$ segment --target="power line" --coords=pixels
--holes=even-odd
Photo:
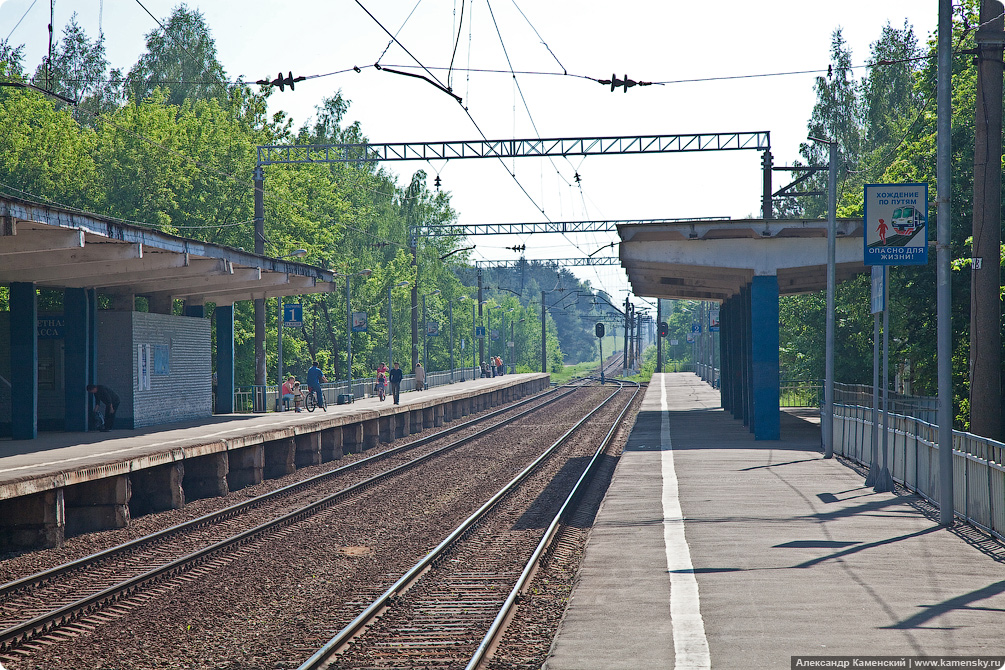
[[[33,0],[31,4],[8,35],[4,42],[8,42],[10,38],[13,34],[30,12],[37,2],[37,0]]]

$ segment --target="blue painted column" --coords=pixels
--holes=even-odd
[[[87,290],[80,288],[66,288],[64,292],[63,305],[64,327],[64,425],[66,431],[86,431],[88,427],[88,413],[90,397],[86,391],[86,387],[89,382],[90,327],[89,318],[90,314]]]
[[[233,305],[223,306],[217,305],[215,309],[216,331],[216,363],[217,383],[216,414],[228,414],[234,411],[233,401],[234,395],[234,309]]]
[[[11,398],[12,422],[12,439],[17,440],[35,439],[37,435],[38,417],[38,355],[37,332],[37,297],[35,284],[18,282],[10,284],[10,365],[12,389]]]
[[[97,384],[98,336],[97,338],[98,324],[98,312],[97,293],[95,289],[88,289],[86,292],[88,319],[88,341],[87,380],[87,384]]]
[[[751,344],[754,435],[756,440],[780,440],[779,375],[779,308],[778,304],[779,290],[776,276],[754,276],[751,286]]]
[[[751,337],[750,322],[750,285],[741,288],[739,311],[742,321],[739,335],[740,339],[739,344],[740,373],[741,385],[741,418],[743,422],[752,432],[751,391],[750,341]]]
[[[727,298],[720,306],[720,391],[721,405],[725,411],[731,411],[732,405],[730,366],[731,340],[730,302]]]

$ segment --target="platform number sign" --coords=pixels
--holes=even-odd
[[[302,304],[298,303],[288,303],[283,305],[283,323],[284,327],[288,327],[297,328],[302,327],[303,318],[302,317]]]
[[[869,265],[922,265],[927,263],[928,229],[928,183],[907,183],[903,184],[865,184],[864,189],[864,264]]]

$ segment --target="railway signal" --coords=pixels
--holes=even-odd
[[[668,336],[668,322],[662,321],[659,325],[659,336],[664,338]]]
[[[605,324],[601,322],[595,323],[595,331],[596,337],[600,338],[604,337],[605,333]]]

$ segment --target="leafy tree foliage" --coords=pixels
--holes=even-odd
[[[127,79],[127,91],[132,100],[138,102],[152,95],[157,88],[171,91],[167,98],[167,103],[179,108],[184,101],[207,100],[215,98],[226,99],[226,77],[224,69],[217,59],[215,42],[202,14],[196,10],[190,10],[182,3],[173,10],[172,14],[162,26],[147,34],[146,51],[129,72]]]
[[[919,46],[911,26],[906,23],[900,29],[885,24],[877,41],[872,44],[868,74],[857,83],[848,78],[817,79],[818,101],[808,125],[811,134],[818,131],[839,139],[841,150],[838,216],[862,216],[863,183],[928,182],[931,196],[936,192],[936,44],[933,37],[924,47]],[[972,213],[974,124],[976,69],[966,50],[973,47],[973,30],[977,23],[977,1],[967,0],[954,8],[953,102],[951,174],[952,257],[956,259],[952,276],[953,375],[958,427],[966,427],[969,320],[968,232]],[[900,390],[921,395],[936,394],[936,274],[934,260],[927,265],[890,268],[890,359]],[[872,384],[872,315],[868,313],[868,276],[862,276],[837,286],[836,381]],[[782,351],[782,374],[820,379],[823,375],[824,293],[785,297],[781,302]],[[832,47],[832,74],[839,74],[851,64],[851,56],[836,30]],[[824,216],[826,204],[804,198],[802,203],[808,216]],[[824,158],[819,147],[805,146],[804,158],[816,165]],[[937,212],[931,211],[929,237],[934,240]],[[826,188],[818,177],[816,188]]]

